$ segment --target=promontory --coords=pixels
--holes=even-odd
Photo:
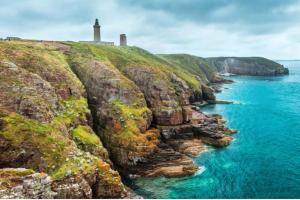
[[[211,58],[207,59],[184,54],[156,55],[137,47],[122,46],[122,47],[72,42],[0,41],[0,198],[129,198],[135,196],[122,181],[122,177],[136,178],[142,176],[186,176],[194,174],[199,168],[193,161],[192,157],[198,155],[206,145],[221,147],[229,145],[235,131],[226,127],[221,116],[204,114],[192,103],[217,103],[212,85],[228,82],[219,74],[225,72],[240,74],[257,75],[252,69],[262,75],[272,75],[285,74],[287,69],[268,60],[259,58]]]

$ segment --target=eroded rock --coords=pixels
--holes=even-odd
[[[21,198],[28,199],[52,199],[57,197],[57,193],[51,189],[51,185],[52,181],[50,177],[46,174],[42,173],[36,173],[32,170],[21,168],[16,169],[12,168],[6,168],[4,169],[0,169],[0,198],[3,199],[23,199]]]
[[[102,139],[105,143],[106,148],[109,150],[111,159],[118,165],[124,167],[128,167],[134,164],[145,156],[152,153],[155,149],[158,142],[158,132],[154,130],[149,130],[152,120],[152,113],[147,107],[143,94],[140,90],[134,83],[119,72],[115,67],[108,63],[101,62],[87,52],[83,53],[78,51],[79,49],[73,48],[70,54],[72,61],[71,65],[87,89],[87,93],[94,118],[95,124]]]

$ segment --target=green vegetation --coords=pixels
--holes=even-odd
[[[72,46],[67,55],[68,60],[74,71],[80,78],[87,88],[93,88],[92,78],[96,78],[100,85],[98,89],[100,91],[106,88],[112,92],[110,97],[108,93],[104,98],[99,97],[96,101],[101,101],[103,111],[100,111],[97,116],[103,121],[98,121],[98,127],[102,129],[100,134],[102,140],[106,142],[106,146],[111,153],[116,164],[122,165],[126,165],[132,161],[128,161],[130,157],[137,157],[142,156],[152,151],[156,146],[158,134],[154,131],[146,131],[152,118],[150,110],[146,107],[146,103],[143,94],[138,87],[132,80],[128,70],[131,68],[142,68],[151,72],[155,75],[156,80],[164,80],[169,77],[165,75],[169,71],[164,72],[159,67],[155,67],[148,66],[150,61],[141,55],[132,51],[139,48],[106,46],[71,42],[65,44]],[[88,91],[89,95],[96,96],[99,95],[93,91]]]
[[[80,43],[70,42],[66,43],[82,53],[88,54],[92,54],[96,59],[98,59],[106,64],[114,66],[118,69],[125,74],[127,74],[126,71],[129,68],[137,68],[144,67],[149,70],[155,72],[157,79],[170,79],[170,72],[175,74],[182,79],[193,89],[197,91],[201,89],[201,82],[197,78],[198,75],[193,74],[188,70],[182,66],[163,58],[164,57],[157,56],[137,47],[121,47],[113,46],[97,45]],[[204,77],[199,78],[205,78]]]
[[[51,177],[55,180],[59,180],[67,176],[75,175],[78,174],[82,174],[86,173],[93,172],[95,171],[97,167],[97,163],[99,159],[95,157],[88,153],[84,153],[80,152],[77,155],[67,158],[63,164],[53,172],[51,173]]]
[[[73,125],[77,122],[77,123],[86,121],[86,115],[90,113],[89,109],[88,108],[87,100],[85,98],[81,97],[78,99],[72,97],[66,100],[62,101],[61,102],[61,107],[60,112],[58,112],[54,121],[53,124],[64,124],[68,126],[69,127]]]
[[[129,106],[123,103],[119,100],[116,100],[111,103],[112,105],[112,112],[116,117],[119,121],[116,121],[114,126],[115,130],[119,130],[123,133],[121,134],[117,134],[120,139],[124,139],[129,140],[133,138],[139,134],[140,132],[138,125],[143,122],[143,116],[152,114],[151,113],[151,112],[147,107],[139,108],[135,108],[131,106]]]
[[[160,54],[159,56],[165,59],[169,62],[182,68],[189,72],[190,73],[199,76],[202,82],[206,83],[211,80],[214,76],[216,72],[215,71],[204,58],[186,54]]]
[[[152,112],[146,107],[140,108],[136,108],[132,106],[131,107],[123,103],[119,100],[116,100],[112,102],[113,107],[116,108],[121,111],[121,115],[125,117],[125,119],[129,120],[130,119],[137,119],[141,117],[144,113],[149,112],[147,113]]]
[[[64,53],[69,47],[59,43],[20,41],[4,42],[0,41],[0,60],[9,62],[13,66],[12,62],[22,69],[15,80],[14,73],[10,73],[10,77],[1,76],[0,80],[5,86],[9,86],[7,90],[0,91],[0,99],[5,101],[6,104],[0,105],[0,137],[6,139],[14,150],[2,151],[5,155],[17,155],[21,152],[29,153],[34,152],[34,156],[20,160],[20,165],[32,169],[4,171],[0,169],[0,188],[9,187],[16,183],[10,181],[10,177],[6,181],[5,177],[19,175],[22,176],[36,172],[47,173],[55,180],[60,180],[70,176],[76,176],[95,175],[99,173],[101,184],[108,184],[113,183],[112,188],[123,188],[120,178],[118,173],[113,172],[109,164],[103,161],[109,161],[107,153],[98,137],[89,126],[87,121],[90,114],[86,98],[84,97],[85,91],[83,86],[69,66],[68,56]],[[42,109],[36,111],[34,118],[30,115],[32,110],[25,110],[24,114],[15,108],[21,104],[17,101],[25,97],[30,107],[32,105]],[[55,94],[43,89],[34,93],[32,88],[49,83],[55,90]],[[43,120],[47,114],[51,115],[47,120]],[[44,81],[39,78],[35,79],[39,75]],[[15,104],[10,107],[10,102]],[[10,160],[7,162],[14,162],[14,160]],[[27,104],[23,107],[27,109]]]
[[[42,154],[42,158],[47,164],[50,168],[54,168],[63,162],[69,153],[74,151],[74,146],[70,145],[70,140],[63,136],[59,130],[51,126],[52,125],[42,123],[35,120],[31,120],[16,113],[12,113],[7,116],[2,118],[4,125],[5,123],[4,129],[0,133],[0,135],[10,141],[15,147],[21,146],[22,143],[27,143],[32,145]],[[38,166],[32,166],[33,170],[38,170]]]
[[[112,51],[113,53],[108,49],[101,52],[109,52],[109,54],[104,54],[113,64],[115,66],[119,69],[124,72],[124,68],[129,67],[136,67],[145,66],[149,69],[154,70],[158,79],[166,79],[165,74],[170,74],[170,71],[174,73],[179,77],[186,81],[189,86],[195,90],[200,90],[200,82],[196,79],[195,75],[191,74],[183,68],[179,67],[181,66],[174,65],[161,58],[146,51],[137,47],[124,47],[120,48],[116,47],[116,50]],[[99,55],[99,47],[97,47],[92,51]],[[127,59],[121,59],[125,57]]]
[[[84,89],[81,83],[76,76],[71,70],[68,64],[65,56],[59,49],[59,43],[50,43],[52,44],[34,42],[26,41],[4,41],[0,43],[0,60],[2,61],[11,62],[31,72],[39,75],[45,80],[51,83],[55,90],[59,93],[67,88],[78,88],[76,92],[82,93]]]
[[[123,76],[120,72],[105,56],[101,56],[101,54],[97,55],[96,55],[92,52],[92,48],[95,47],[99,47],[99,45],[84,44],[82,43],[69,42],[68,45],[72,45],[71,51],[68,55],[68,62],[69,62],[71,66],[76,66],[74,70],[76,74],[76,68],[80,68],[80,70],[82,73],[87,71],[94,60],[98,60],[102,62],[111,72],[112,73],[119,78],[119,82],[118,83],[124,88],[132,88],[135,86],[134,83],[125,76]],[[110,46],[106,48],[111,48],[113,49],[118,47],[110,47]],[[110,78],[110,73],[106,78]],[[85,77],[80,77],[83,79],[87,78],[84,76]],[[82,80],[83,82],[86,81],[87,83],[87,80]]]
[[[9,174],[11,176],[24,176],[29,175],[35,173],[35,171],[31,169],[17,168],[18,169],[12,168],[3,168],[5,169],[0,169],[0,177],[5,176],[7,174]]]
[[[35,147],[37,151],[41,153],[42,155],[41,159],[47,164],[46,173],[50,174],[50,176],[56,180],[64,178],[66,176],[82,173],[86,173],[96,169],[96,163],[99,159],[89,153],[79,150],[69,138],[62,133],[60,129],[47,124],[41,123],[35,120],[32,120],[15,113],[11,113],[10,115],[2,118],[5,125],[4,128],[0,133],[0,135],[10,141],[12,145],[18,147],[22,144],[26,143]],[[86,132],[83,133],[82,130],[86,130],[84,126],[79,126],[73,130],[75,137],[80,138],[80,141],[86,141],[89,143],[97,144],[102,146],[98,137],[92,133]],[[31,166],[34,170],[39,171],[39,165],[33,165]]]
[[[93,132],[90,127],[86,126],[83,126],[79,125],[79,126],[72,130],[71,133],[74,138],[75,141],[79,141],[85,144],[99,145],[103,146],[102,145],[98,136],[94,133]]]
[[[48,82],[55,88],[56,94],[61,95],[59,99],[59,108],[54,111],[54,119],[48,123],[43,123],[37,120],[33,120],[14,112],[8,112],[0,118],[3,123],[3,130],[0,131],[0,136],[8,140],[11,144],[17,148],[25,144],[31,148],[38,156],[40,153],[40,162],[30,162],[26,165],[37,171],[41,170],[49,174],[56,179],[63,178],[65,175],[81,173],[80,170],[87,171],[91,168],[97,167],[95,163],[90,160],[100,160],[85,151],[85,148],[80,148],[86,143],[94,145],[92,150],[96,149],[99,156],[106,153],[99,138],[95,134],[87,125],[87,117],[90,113],[86,99],[82,95],[84,92],[84,87],[76,76],[71,70],[65,56],[60,50],[60,43],[47,43],[15,41],[9,42],[0,42],[0,60],[10,62],[15,64],[21,68],[38,75]],[[20,98],[26,96],[22,92],[22,87],[32,87],[31,77],[24,73],[20,79],[1,77],[1,82],[20,88],[14,92],[6,92],[4,97],[9,98],[12,96]],[[41,103],[47,104],[48,102],[42,100],[44,94],[37,94],[30,96],[30,101],[38,105],[43,108],[48,106],[41,105]],[[47,115],[46,111],[40,115]],[[43,163],[42,170],[40,164]],[[76,146],[72,139],[76,142]],[[79,148],[84,150],[83,152]]]

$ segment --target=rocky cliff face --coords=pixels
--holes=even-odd
[[[191,175],[199,170],[190,157],[197,155],[206,144],[220,147],[230,144],[232,131],[224,126],[224,121],[218,116],[205,115],[194,110],[190,103],[194,101],[214,101],[215,97],[212,90],[208,85],[214,78],[206,72],[201,78],[188,67],[184,67],[135,47],[115,47],[76,43],[16,42],[0,42],[0,198],[112,198],[131,197],[123,184],[117,170],[125,176],[176,176]]]
[[[230,73],[240,75],[264,76],[269,76],[284,75],[289,73],[288,69],[283,66],[280,64],[270,60],[264,58],[256,57],[250,57],[246,58],[238,57],[220,57],[216,58],[207,58],[207,60],[211,66],[215,68],[215,70],[221,73]]]
[[[91,128],[91,116],[85,96],[86,94],[84,87],[72,71],[60,49],[65,47],[59,44],[16,42],[0,42],[0,50],[0,133],[0,165],[1,169],[0,176],[0,197],[9,198],[13,197],[22,198],[65,198],[120,197],[125,195],[126,191],[117,172],[112,170],[109,164],[108,154],[102,143]],[[20,172],[19,168],[31,169],[32,173],[20,173],[26,170]],[[40,194],[41,190],[45,193]]]
[[[134,47],[118,47],[91,45],[74,43],[68,43],[70,50],[64,53],[68,56],[69,62],[74,71],[85,86],[88,94],[89,104],[93,114],[96,129],[109,152],[110,157],[122,174],[134,176],[156,176],[160,175],[175,176],[190,175],[196,172],[198,168],[187,154],[178,151],[185,142],[192,146],[193,142],[187,142],[197,138],[205,143],[217,146],[227,146],[230,142],[232,137],[225,135],[230,131],[217,120],[212,120],[209,127],[197,126],[211,117],[203,115],[199,116],[190,106],[190,98],[200,93],[198,100],[214,101],[213,90],[193,74],[182,68],[141,49]],[[176,137],[182,137],[183,143],[176,143],[168,141],[174,139],[173,137],[163,138],[160,133],[172,134],[173,128],[177,129]]]
[[[75,72],[87,89],[89,103],[94,117],[95,126],[101,138],[105,143],[106,148],[108,149],[115,164],[125,167],[128,167],[134,164],[144,156],[152,152],[156,146],[158,134],[158,132],[152,129],[149,129],[152,121],[152,114],[151,110],[147,108],[146,102],[143,94],[135,84],[125,76],[113,65],[107,61],[97,58],[97,54],[93,54],[91,47],[95,46],[73,44],[68,54],[71,65]]]

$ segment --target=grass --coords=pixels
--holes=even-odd
[[[195,56],[187,54],[159,54],[159,56],[171,63],[180,67],[186,70],[192,74],[195,75],[199,76],[199,77],[203,83],[206,83],[214,76],[215,72],[214,70],[204,58],[202,58]]]
[[[35,171],[31,169],[19,168],[15,169],[17,168],[3,168],[5,169],[0,169],[0,177],[7,176],[7,175],[12,176],[24,176],[29,175],[35,173]]]
[[[116,48],[112,51],[109,49],[100,50],[100,52],[109,52],[108,54],[104,54],[113,64],[115,66],[119,69],[124,72],[127,67],[134,67],[147,66],[145,67],[154,71],[158,79],[165,79],[166,75],[170,78],[170,72],[175,74],[182,79],[187,82],[190,87],[195,90],[200,90],[200,83],[195,76],[184,69],[167,61],[140,48],[136,47],[123,47],[121,48]],[[94,47],[94,52],[99,55],[99,47]]]

